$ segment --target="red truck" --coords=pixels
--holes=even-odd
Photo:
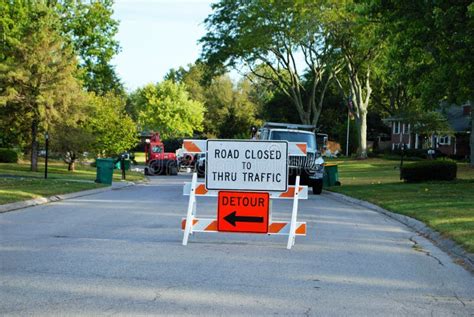
[[[178,170],[177,165],[177,161],[175,153],[166,153],[159,133],[153,132],[150,138],[146,140],[145,149],[145,154],[147,167],[145,169],[145,175],[177,175]]]

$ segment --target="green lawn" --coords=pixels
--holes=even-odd
[[[376,159],[371,159],[363,161],[330,161],[338,164],[339,178],[343,186],[338,187],[330,187],[329,190],[341,193],[376,204],[388,210],[415,218],[425,223],[445,236],[454,240],[465,247],[467,251],[474,252],[474,169],[469,168],[466,163],[458,163],[458,180],[450,182],[445,181],[409,184],[399,180],[399,162]]]
[[[0,204],[3,204],[40,197],[44,197],[104,187],[107,185],[93,183],[96,177],[96,169],[87,165],[76,164],[76,171],[72,172],[67,171],[67,165],[59,161],[53,161],[48,163],[48,179],[44,179],[44,162],[39,162],[39,172],[30,172],[30,167],[28,162],[16,164],[4,163],[0,163]],[[142,173],[127,171],[126,178],[129,181],[141,181],[145,178]],[[120,170],[114,170],[113,181],[121,181],[121,174]]]

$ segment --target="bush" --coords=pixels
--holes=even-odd
[[[402,179],[408,182],[418,182],[434,180],[453,180],[456,178],[457,170],[457,166],[456,162],[443,160],[444,161],[422,161],[402,166],[401,175]]]
[[[3,163],[17,163],[18,161],[18,153],[15,151],[11,149],[8,149],[0,148],[0,162]]]

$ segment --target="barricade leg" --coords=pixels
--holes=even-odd
[[[191,188],[188,205],[186,221],[185,230],[182,244],[186,247],[188,240],[190,233],[191,235],[194,217],[196,214],[196,200],[195,193],[197,182],[197,173],[193,173]]]
[[[300,181],[300,176],[297,176],[296,179],[295,183],[295,187],[293,203],[292,215],[291,219],[289,236],[287,245],[287,249],[291,249],[291,247],[295,244],[296,226],[297,215],[298,205],[299,187]]]

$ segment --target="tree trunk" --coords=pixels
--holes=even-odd
[[[38,126],[38,122],[35,118],[32,123],[31,130],[31,167],[31,171],[36,172],[38,171],[38,144],[37,140]]]
[[[317,122],[318,124],[319,119],[322,109],[320,108],[319,107],[313,115],[313,119],[311,124],[317,127]]]
[[[471,101],[470,103],[471,117],[471,124],[470,143],[470,164],[471,168],[474,168],[474,101]]]
[[[359,146],[357,152],[357,157],[360,159],[366,159],[367,157],[367,111],[362,110],[359,116],[356,120],[358,130]]]
[[[77,158],[75,152],[71,151],[68,152],[69,159],[65,161],[68,163],[68,171],[70,171],[74,172],[75,170],[75,162]]]

